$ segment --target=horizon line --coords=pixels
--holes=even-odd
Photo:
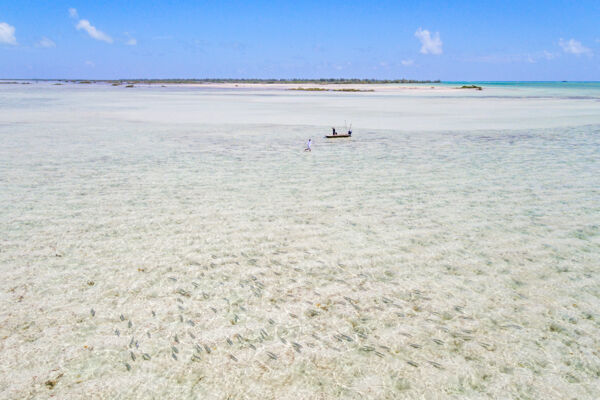
[[[378,83],[386,82],[391,83],[402,83],[402,81],[407,81],[404,83],[454,83],[458,82],[491,83],[600,83],[600,80],[439,80],[398,78],[394,79],[358,78],[116,78],[112,79],[94,78],[0,78],[0,81],[60,81],[75,82],[79,81],[102,82],[127,81],[160,81],[164,82],[173,81],[187,81],[204,82],[227,81],[234,82],[256,81],[260,83],[272,82],[275,83],[302,83],[301,81],[308,83],[318,82],[322,81],[326,83],[339,81],[353,83],[367,82]]]

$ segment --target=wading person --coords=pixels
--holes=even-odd
[[[311,150],[312,140],[310,137],[307,143],[306,142],[306,147],[304,151],[308,151],[310,152]]]

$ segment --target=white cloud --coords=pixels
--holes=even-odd
[[[42,37],[42,39],[35,45],[38,47],[51,48],[56,46],[55,42],[50,39],[46,37]]]
[[[406,59],[408,60],[402,60],[401,63],[403,66],[412,66],[414,64],[414,60],[410,59]]]
[[[71,18],[73,18],[77,19],[79,17],[78,14],[77,10],[74,8],[69,8],[69,14]]]
[[[420,52],[423,54],[435,54],[437,55],[442,54],[442,46],[443,44],[440,38],[439,32],[436,32],[432,35],[428,30],[424,30],[420,28],[415,32],[415,36],[419,39],[422,45]]]
[[[95,63],[91,61],[87,60],[86,62],[85,60],[85,65],[93,68],[94,66],[95,68]]]
[[[83,19],[78,22],[77,27],[76,25],[77,30],[85,30],[93,39],[104,41],[108,43],[112,43],[113,39],[108,35],[92,26],[88,20]]]
[[[568,53],[578,55],[585,54],[590,55],[592,54],[592,50],[582,45],[582,43],[574,39],[571,39],[567,41],[561,38],[558,43],[565,53]]]
[[[125,43],[126,45],[133,46],[137,45],[137,40],[134,38],[129,38]]]
[[[12,45],[16,45],[17,43],[15,35],[15,28],[7,23],[1,21],[0,26],[0,43],[8,44]]]

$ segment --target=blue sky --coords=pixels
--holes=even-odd
[[[313,1],[90,1],[0,0],[0,78],[231,78],[311,78],[334,77],[437,79],[447,80],[600,80],[600,1],[523,0],[519,1]]]

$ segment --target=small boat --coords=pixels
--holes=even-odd
[[[325,138],[343,138],[350,137],[353,135],[347,134],[338,134],[336,135],[326,135]]]

